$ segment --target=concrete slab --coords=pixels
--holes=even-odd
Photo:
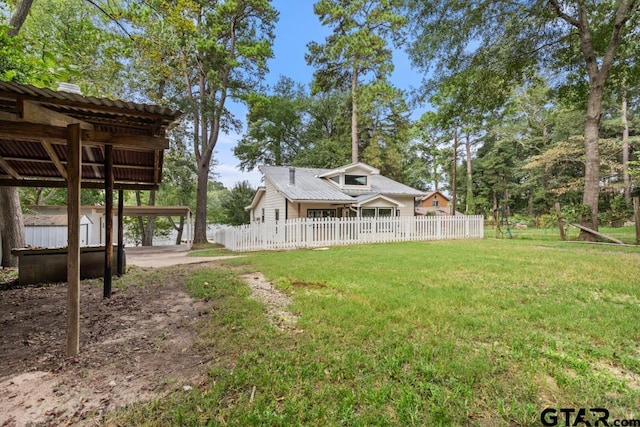
[[[176,265],[202,263],[220,260],[238,258],[243,255],[233,255],[209,257],[194,257],[188,256],[188,250],[185,244],[179,246],[136,247],[125,248],[128,265],[135,265],[141,267],[163,267]]]

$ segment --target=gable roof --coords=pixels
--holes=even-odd
[[[362,163],[357,163],[344,168],[336,169],[308,168],[295,168],[295,183],[290,185],[290,168],[285,166],[260,166],[259,169],[270,183],[290,201],[318,201],[344,203],[354,203],[354,197],[364,195],[409,196],[414,197],[423,196],[425,193],[383,176],[375,174],[370,175],[371,189],[342,189],[323,177],[332,175],[338,170],[345,169],[357,166],[369,169],[374,173],[376,169]]]
[[[373,167],[361,162],[356,162],[358,163],[353,163],[339,168],[327,170],[324,173],[317,175],[321,178],[333,176],[337,174],[347,173],[352,171],[356,169],[364,169],[368,171],[372,175],[376,175],[381,174],[379,170]]]
[[[419,199],[421,200],[425,200],[435,195],[439,195],[441,196],[448,201],[450,201],[450,198],[443,194],[442,192],[438,191],[429,191],[423,194],[425,195]]]
[[[354,206],[359,207],[366,203],[376,200],[381,199],[386,201],[392,204],[394,204],[398,207],[403,207],[405,205],[395,200],[380,194],[369,194],[367,195],[361,195],[355,198],[356,204]]]
[[[50,215],[46,214],[24,214],[24,225],[27,227],[32,226],[55,227],[68,227],[68,216],[60,214],[58,215],[54,214]],[[80,224],[88,224],[93,223],[90,218],[85,215],[81,215],[80,220]]]

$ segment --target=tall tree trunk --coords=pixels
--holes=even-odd
[[[357,163],[359,160],[359,151],[358,128],[358,115],[357,108],[358,108],[356,92],[357,88],[358,74],[358,70],[356,65],[354,65],[351,81],[352,114],[351,127],[352,163]]]
[[[146,239],[146,229],[143,218],[142,216],[137,216],[136,219],[138,224],[138,228],[140,235],[140,241],[143,246]],[[142,206],[141,196],[141,192],[140,190],[136,190],[135,192],[136,196],[136,202],[137,206]]]
[[[499,237],[499,222],[500,218],[498,202],[497,195],[497,194],[494,190],[493,195],[493,207],[494,229],[494,237],[497,238]]]
[[[7,267],[18,267],[18,258],[11,255],[11,248],[21,248],[25,246],[24,235],[24,222],[20,205],[19,192],[17,187],[0,187],[0,233],[2,241],[2,266]]]
[[[177,232],[175,244],[180,245],[182,241],[183,231],[184,233],[185,217],[180,215],[180,219],[178,225],[174,222],[172,218],[168,218]]]
[[[454,129],[453,144],[453,155],[452,178],[452,200],[451,215],[455,215],[457,207],[456,208],[457,202],[457,129]]]
[[[467,174],[466,178],[466,207],[465,212],[468,216],[475,212],[475,205],[473,191],[472,166],[471,154],[470,141],[470,133],[468,130],[466,133],[465,147],[466,151],[466,170]]]
[[[7,31],[8,36],[12,37],[18,34],[20,30],[28,15],[28,13],[32,5],[33,0],[22,0],[18,5],[10,21],[9,26],[10,27]]]
[[[602,99],[605,85],[618,48],[622,39],[623,30],[627,22],[638,7],[638,3],[634,0],[618,0],[615,13],[613,17],[610,37],[603,56],[599,61],[593,45],[592,34],[588,19],[587,2],[581,1],[577,2],[575,11],[577,15],[573,17],[568,14],[558,0],[549,0],[549,4],[554,8],[557,16],[576,28],[580,42],[580,47],[585,63],[587,73],[589,77],[589,93],[585,123],[584,139],[586,163],[583,199],[583,204],[591,208],[590,218],[584,217],[582,221],[583,225],[589,226],[596,231],[598,227],[598,202],[600,173],[599,130]],[[579,237],[593,241],[596,237],[582,230]]]
[[[142,242],[142,246],[153,246],[154,224],[155,216],[148,216],[147,218],[146,227],[145,238]],[[156,193],[154,189],[150,191],[148,206],[155,206],[155,197]]]
[[[603,86],[598,89],[593,87],[590,92],[585,123],[584,138],[586,164],[584,189],[583,198],[583,205],[590,207],[590,216],[583,217],[582,224],[595,230],[598,230],[598,207],[600,172],[599,132]],[[593,240],[595,236],[582,231],[580,237],[590,240]]]
[[[5,267],[15,267],[18,263],[17,257],[11,255],[11,248],[21,248],[25,246],[24,235],[24,221],[19,196],[19,191],[17,187],[0,187],[0,231],[2,242],[2,265]],[[32,4],[33,0],[22,0],[18,5],[15,12],[11,18],[7,35],[13,37],[18,34],[27,16]]]
[[[631,204],[631,188],[629,170],[628,166],[630,154],[629,137],[629,127],[627,114],[628,113],[627,90],[625,86],[623,89],[623,94],[621,110],[621,117],[623,128],[622,142],[623,154],[623,170],[624,192],[624,197],[630,207]]]
[[[210,170],[209,162],[207,160],[205,163],[199,162],[198,167],[197,200],[195,217],[194,238],[194,243],[208,243],[206,232],[207,226],[207,202],[208,178]]]

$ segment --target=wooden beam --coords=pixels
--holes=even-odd
[[[53,160],[41,159],[37,159],[14,157],[0,157],[0,159],[4,159],[5,161],[33,163],[51,163]],[[122,165],[114,164],[113,167],[117,169],[125,169],[148,170],[154,170],[156,166],[132,165]],[[92,161],[83,162],[83,166],[104,166],[104,164],[98,162]],[[66,167],[66,161],[58,160],[63,168],[64,170]],[[44,143],[49,144],[52,148],[52,144],[42,140],[44,147]]]
[[[132,148],[140,148],[156,150],[162,150],[169,149],[169,140],[165,138],[150,136],[118,136],[109,134],[109,138],[104,141],[113,144],[114,146]],[[96,136],[94,140],[98,141],[98,136]]]
[[[623,244],[625,243],[621,241],[610,236],[604,234],[592,229],[582,225],[574,223],[572,223],[568,224],[595,236],[603,239],[608,240],[617,244]]]
[[[21,117],[24,121],[41,124],[57,126],[66,126],[72,124],[80,124],[81,129],[90,130],[94,129],[93,125],[91,124],[54,111],[30,101],[22,100],[22,113]]]
[[[7,186],[26,187],[33,188],[37,187],[54,188],[67,188],[67,183],[66,181],[47,178],[37,179],[16,179],[0,178],[0,186]],[[159,189],[159,185],[147,183],[123,182],[114,182],[114,190],[140,190],[147,191]],[[94,189],[104,189],[104,185],[102,181],[81,181],[81,188]]]
[[[103,298],[111,298],[113,254],[113,146],[107,144],[105,147],[104,171],[105,177],[104,185],[105,193],[105,254],[104,277]]]
[[[47,141],[41,139],[41,144],[55,165],[63,179],[67,179],[67,175],[65,166],[63,164],[60,160],[52,145]]]
[[[82,164],[81,151],[81,130],[79,124],[73,124],[68,126],[69,134],[67,146],[67,181],[68,201],[67,205],[68,227],[67,281],[67,341],[66,350],[67,356],[77,355],[79,351],[79,341],[80,291],[80,196],[81,190],[80,181]]]
[[[81,130],[81,138],[84,146],[111,144],[119,148],[120,147],[135,151],[142,151],[163,150],[169,148],[169,142],[167,138],[139,135],[118,135],[108,132],[104,132],[92,130]],[[67,140],[67,128],[63,127],[43,124],[24,122],[16,122],[4,120],[0,120],[0,138],[15,140],[31,140],[35,141],[46,140],[52,143],[66,144]]]
[[[2,167],[9,175],[15,179],[23,179],[20,175],[4,158],[0,156],[0,167]]]

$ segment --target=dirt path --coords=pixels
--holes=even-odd
[[[174,390],[196,386],[206,375],[209,353],[198,345],[194,326],[208,311],[203,303],[192,300],[185,290],[182,278],[198,265],[159,270],[161,274],[142,287],[133,285],[123,290],[116,290],[111,299],[103,299],[101,281],[83,281],[81,285],[81,355],[69,359],[64,355],[66,291],[64,284],[8,289],[6,284],[0,293],[0,426],[51,425],[92,425],[103,412],[132,402],[154,399]]]

